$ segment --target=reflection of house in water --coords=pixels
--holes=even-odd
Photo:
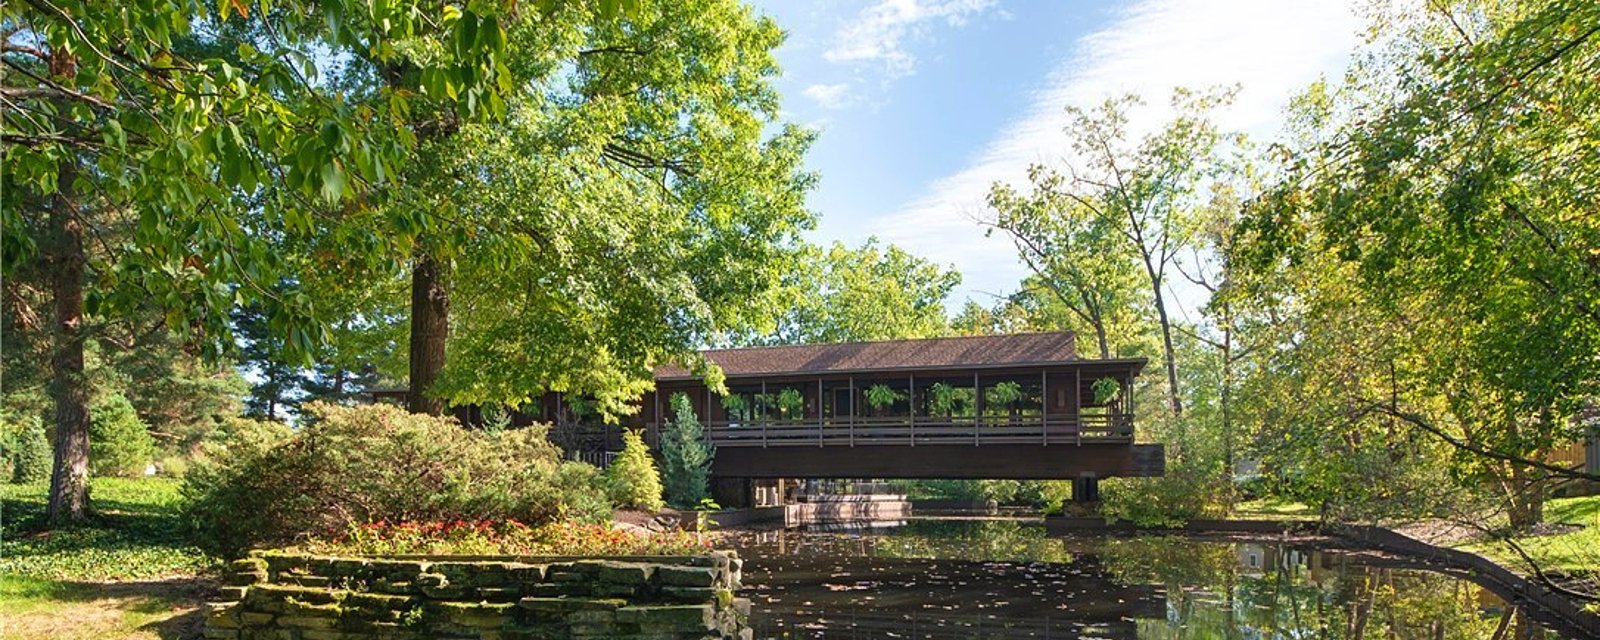
[[[744,549],[747,594],[754,604],[751,622],[757,638],[900,638],[963,640],[1033,638],[1133,640],[1138,637],[1137,619],[1163,619],[1167,608],[1164,588],[1150,584],[1125,584],[1116,580],[1094,555],[1066,554],[1048,561],[997,562],[889,556],[898,553],[916,553],[923,538],[910,542],[909,548],[889,547],[883,537],[824,536],[771,532]],[[932,549],[931,555],[944,555],[949,549]]]
[[[1285,547],[1279,545],[1255,543],[1241,543],[1236,545],[1239,575],[1251,577],[1261,577],[1270,572],[1281,571],[1297,574],[1304,572],[1309,583],[1321,584],[1334,568],[1336,556],[1320,550]]]

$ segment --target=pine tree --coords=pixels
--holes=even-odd
[[[703,499],[709,497],[709,470],[714,451],[686,395],[679,393],[673,395],[670,402],[675,415],[675,421],[663,435],[662,448],[664,483],[667,503],[679,508],[693,508]]]

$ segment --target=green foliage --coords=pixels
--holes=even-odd
[[[636,430],[626,430],[623,435],[624,448],[605,470],[605,477],[609,484],[611,502],[617,507],[652,512],[659,510],[663,506],[661,478],[640,432]]]
[[[97,240],[114,244],[89,262],[90,314],[129,318],[150,305],[159,306],[170,328],[184,327],[212,355],[232,350],[227,314],[238,300],[263,304],[292,348],[305,355],[325,334],[312,301],[304,295],[279,295],[262,287],[308,266],[279,250],[316,236],[332,239],[320,214],[392,179],[414,141],[408,127],[396,126],[419,103],[467,120],[498,115],[511,84],[506,61],[507,23],[514,14],[538,21],[543,11],[509,12],[511,3],[480,2],[439,12],[438,5],[403,0],[367,5],[288,1],[267,7],[160,0],[140,6],[138,21],[78,0],[33,5],[7,4],[0,15],[20,49],[7,49],[7,62],[23,72],[5,74],[4,87],[19,100],[4,116],[7,139],[6,205],[0,212],[7,276],[39,266],[40,251],[58,250],[40,211],[55,194],[93,194],[74,215]],[[341,60],[351,78],[404,67],[418,81],[413,90],[372,93],[365,104],[351,106],[344,83],[320,76],[311,49]],[[381,244],[341,235],[341,259],[361,259],[381,250]]]
[[[1230,477],[1225,471],[1222,435],[1213,422],[1192,412],[1181,418],[1146,419],[1141,423],[1146,439],[1165,444],[1167,457],[1165,475],[1154,478],[1112,478],[1102,481],[1102,515],[1109,519],[1128,521],[1140,526],[1176,526],[1193,519],[1224,517],[1230,508]]]
[[[52,450],[44,427],[36,417],[29,416],[18,420],[0,420],[0,447],[0,453],[10,473],[6,481],[24,484],[41,482],[49,478],[53,461]]]
[[[93,405],[90,433],[90,457],[92,474],[104,476],[135,476],[142,475],[153,458],[155,451],[155,444],[145,424],[139,417],[131,403],[119,393],[102,399]]]
[[[952,416],[958,411],[958,400],[956,389],[948,384],[941,382],[936,382],[927,389],[929,411],[936,415]]]
[[[1095,405],[1105,405],[1117,399],[1121,392],[1121,383],[1117,380],[1113,378],[1101,378],[1094,381],[1091,386]]]
[[[754,337],[749,341],[770,344],[801,344],[934,337],[948,333],[944,304],[960,281],[960,274],[916,256],[894,245],[881,246],[877,238],[870,238],[857,249],[836,242],[831,248],[810,247],[785,282],[783,306],[787,311],[772,334]]]
[[[795,419],[801,417],[804,407],[805,399],[798,389],[790,387],[785,387],[777,393],[773,401],[773,405],[778,411],[780,416],[786,419]]]
[[[1022,389],[1019,383],[1012,381],[1002,381],[990,387],[985,390],[985,400],[987,408],[996,409],[1007,409],[1012,408],[1013,404],[1020,400],[1023,395]]]
[[[0,485],[0,499],[5,516],[0,533],[0,575],[80,582],[154,580],[208,572],[218,567],[219,559],[188,543],[183,521],[179,514],[179,482],[164,478],[139,478],[129,479],[101,477],[92,479],[92,491],[98,503],[107,508],[87,525],[36,535],[43,526],[47,486],[43,484],[21,485]]]
[[[183,479],[184,516],[203,545],[228,555],[256,544],[284,543],[306,535],[334,536],[352,521],[456,520],[514,519],[533,524],[565,518],[603,519],[609,514],[593,467],[561,461],[559,451],[546,440],[542,429],[533,428],[496,432],[465,429],[453,420],[413,414],[383,404],[349,408],[314,402],[305,406],[312,420],[290,434],[263,423],[242,423],[231,437],[212,444]]]
[[[334,540],[312,540],[299,547],[318,554],[506,556],[510,555],[601,556],[684,555],[703,553],[711,548],[711,541],[701,534],[676,529],[642,534],[613,527],[609,523],[553,522],[531,527],[515,520],[481,521],[454,521],[354,523]]]
[[[607,418],[632,412],[631,403],[650,387],[650,368],[669,360],[708,370],[695,348],[708,336],[767,332],[772,325],[777,289],[797,256],[801,234],[815,223],[803,200],[816,178],[804,169],[803,155],[815,134],[780,121],[774,51],[785,35],[775,23],[735,0],[632,2],[618,19],[598,19],[581,4],[560,4],[551,23],[536,14],[509,47],[529,74],[524,93],[508,102],[509,118],[491,124],[467,126],[422,145],[423,168],[387,198],[391,215],[417,221],[418,245],[449,266],[452,304],[473,311],[453,317],[448,361],[434,390],[457,403],[522,403],[549,390],[593,396]]]
[[[897,402],[906,398],[906,395],[884,384],[875,384],[864,391],[865,398],[869,406],[879,411],[886,410]]]
[[[1600,8],[1593,2],[1557,0],[1541,2],[1447,3],[1424,12],[1381,14],[1373,29],[1384,45],[1340,87],[1314,86],[1296,103],[1293,148],[1281,156],[1282,179],[1247,208],[1235,257],[1249,270],[1245,300],[1265,321],[1252,339],[1262,357],[1245,389],[1261,399],[1258,445],[1278,466],[1276,474],[1292,496],[1335,513],[1380,503],[1385,493],[1405,498],[1403,510],[1423,514],[1449,503],[1471,510],[1477,497],[1495,497],[1517,528],[1539,522],[1548,472],[1522,461],[1578,439],[1581,406],[1600,391],[1600,272],[1592,254],[1600,235],[1588,194],[1600,183],[1600,165],[1591,153],[1593,116],[1600,108],[1592,67],[1600,46],[1591,36]]]
[[[663,432],[661,449],[662,461],[662,478],[666,503],[681,509],[693,508],[709,497],[709,473],[714,451],[686,395],[679,393],[673,395],[670,402],[676,420]]]

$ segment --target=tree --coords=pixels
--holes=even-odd
[[[406,1],[358,5],[281,1],[258,6],[224,2],[215,14],[193,3],[160,1],[140,6],[139,19],[81,0],[41,0],[6,4],[0,12],[3,63],[5,206],[0,212],[6,274],[41,272],[51,307],[51,396],[55,409],[55,461],[48,515],[53,524],[86,518],[90,393],[84,378],[87,321],[154,304],[163,309],[169,329],[198,337],[210,356],[230,349],[228,313],[237,301],[261,303],[290,343],[305,351],[324,334],[312,300],[269,292],[290,265],[273,247],[342,222],[358,191],[389,180],[411,140],[393,125],[394,115],[407,111],[409,95],[397,91],[355,108],[319,77],[313,50],[333,59],[358,50],[369,57],[432,77],[428,93],[458,96],[455,107],[470,117],[485,115],[502,78],[498,54],[505,46],[498,20],[508,3],[485,2],[438,12],[432,4]],[[110,243],[112,229],[127,229],[120,243]]]
[[[791,277],[786,288],[788,311],[779,320],[777,331],[747,341],[765,344],[803,344],[935,337],[949,333],[944,304],[961,279],[959,273],[924,260],[893,245],[881,245],[877,238],[870,238],[856,249],[837,242],[825,251],[815,247],[808,248],[799,268]]]
[[[704,499],[709,497],[709,482],[710,466],[714,453],[713,447],[707,438],[687,396],[681,392],[673,395],[670,401],[675,417],[671,427],[664,432],[661,446],[663,483],[667,503],[678,508],[694,508]]]
[[[96,475],[135,476],[142,474],[152,459],[155,449],[154,443],[145,424],[141,421],[132,404],[119,393],[101,399],[93,405],[91,429],[91,452],[92,470]]]
[[[1154,133],[1134,141],[1128,125],[1128,111],[1141,103],[1134,95],[1108,100],[1092,111],[1069,106],[1068,139],[1080,163],[1066,165],[1064,173],[1036,166],[1029,174],[1035,192],[1024,198],[1008,186],[996,185],[989,200],[999,214],[990,224],[1010,235],[1042,285],[1096,333],[1103,356],[1112,351],[1105,335],[1116,307],[1133,304],[1128,281],[1128,254],[1136,258],[1160,330],[1167,381],[1167,403],[1173,414],[1181,414],[1183,406],[1166,291],[1168,269],[1191,238],[1193,217],[1202,204],[1203,181],[1220,167],[1219,150],[1229,139],[1209,119],[1209,112],[1232,101],[1233,90],[1199,93],[1178,89],[1171,98],[1175,117]]]
[[[1319,269],[1310,275],[1336,282],[1346,304],[1359,306],[1385,339],[1380,348],[1354,355],[1354,381],[1342,396],[1342,420],[1390,425],[1390,440],[1421,434],[1450,449],[1451,471],[1474,483],[1492,485],[1514,528],[1539,522],[1547,479],[1590,477],[1539,461],[1539,454],[1582,435],[1573,417],[1600,382],[1600,273],[1591,248],[1600,245],[1600,231],[1585,195],[1600,184],[1600,165],[1583,152],[1593,137],[1583,123],[1600,111],[1600,93],[1592,81],[1593,62],[1600,53],[1600,7],[1582,1],[1480,3],[1436,3],[1414,13],[1388,16],[1378,26],[1389,45],[1360,68],[1344,92],[1318,100],[1307,116],[1317,142],[1286,156],[1282,180],[1252,210],[1245,224],[1252,268],[1274,273]],[[1302,290],[1279,293],[1304,298]]]
[[[630,429],[623,432],[624,448],[605,470],[605,478],[610,486],[611,500],[617,507],[652,512],[659,510],[663,506],[661,478],[655,464],[639,431]]]
[[[1123,220],[1106,215],[1103,204],[1086,205],[1065,192],[1068,178],[1047,167],[1034,164],[1028,172],[1033,191],[1025,196],[1011,186],[997,183],[991,189],[989,205],[996,215],[985,223],[1009,236],[1034,277],[1024,280],[1023,291],[1031,296],[1043,291],[1070,313],[1070,326],[1085,327],[1095,338],[1100,358],[1112,358],[1113,341],[1137,325],[1144,299],[1139,288],[1136,257],[1121,232]]]
[[[541,19],[507,23],[514,85],[525,89],[506,99],[507,119],[493,123],[438,123],[420,114],[411,123],[423,141],[405,189],[395,189],[385,198],[386,224],[403,225],[409,234],[411,407],[435,413],[448,403],[520,403],[549,391],[592,395],[607,415],[629,412],[655,364],[678,359],[702,369],[695,346],[770,323],[770,296],[811,216],[801,205],[812,180],[799,161],[813,134],[779,123],[772,51],[784,36],[773,22],[730,0],[702,0],[693,2],[631,2],[608,14],[574,2]]]

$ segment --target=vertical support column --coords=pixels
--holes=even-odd
[[[974,433],[974,445],[977,446],[981,442],[980,430],[983,414],[983,396],[979,374],[975,372],[973,376],[974,400],[974,417],[973,421]]]
[[[848,420],[849,442],[850,446],[854,447],[854,435],[855,417],[857,404],[853,376],[848,377],[849,397],[849,416]]]
[[[825,437],[824,428],[823,391],[823,382],[821,377],[817,378],[817,388],[815,412],[817,422],[818,434],[818,447],[823,446]]]
[[[908,392],[908,411],[910,430],[910,442],[913,448],[916,444],[915,420],[916,414],[915,379],[914,374],[909,375]]]
[[[1070,405],[1073,419],[1075,440],[1081,446],[1081,434],[1083,427],[1083,420],[1081,402],[1081,369],[1075,367],[1073,371],[1073,383],[1070,395]]]
[[[1073,478],[1072,497],[1072,501],[1076,503],[1092,503],[1100,501],[1098,490],[1098,478],[1092,475],[1086,475]]]
[[[1043,446],[1048,446],[1049,442],[1048,407],[1051,400],[1048,393],[1048,370],[1041,370],[1041,409],[1040,420],[1042,442]]]

